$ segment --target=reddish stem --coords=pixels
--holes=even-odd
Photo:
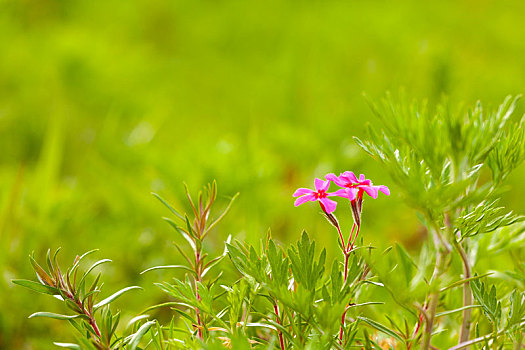
[[[94,315],[91,314],[85,307],[79,299],[75,298],[75,297],[72,293],[67,290],[64,290],[67,298],[77,305],[81,311],[82,314],[86,315],[89,319],[89,323],[92,327],[98,339],[95,338],[94,340],[98,345],[102,347],[103,346],[101,342],[102,340],[102,336],[95,319]]]
[[[279,319],[280,318],[279,313],[278,307],[276,301],[274,301],[274,311],[276,315],[276,320],[278,324],[282,326],[282,325]],[[283,336],[281,331],[279,330],[278,329],[278,333],[280,344],[280,346],[281,350],[284,350],[285,348]]]
[[[198,283],[196,282],[200,282],[202,278],[201,276],[200,269],[200,251],[196,250],[196,259],[195,268],[196,272],[195,285],[196,296],[198,301],[202,300],[201,299],[198,289]],[[195,308],[195,309],[198,325],[198,335],[200,339],[203,339],[202,328],[202,324],[200,316],[200,311],[198,307]]]
[[[357,230],[355,236],[352,240],[350,247],[348,250],[348,252],[349,254],[352,250],[359,234],[360,230],[360,227],[361,226],[357,225]],[[353,234],[353,229],[352,232]],[[350,242],[349,243],[350,245]]]
[[[350,249],[350,244],[352,244],[352,248],[354,242],[353,237],[355,228],[357,227],[357,231],[356,238],[359,231],[359,226],[358,226],[354,223],[349,237],[348,244],[349,249],[344,248],[343,252],[345,256],[344,273],[344,282],[345,284],[348,276],[348,266],[351,248]],[[345,319],[347,310],[345,307],[345,310],[342,315],[341,320],[341,324],[339,336],[340,342],[342,345],[343,339],[343,335],[344,331]],[[344,243],[342,247],[345,247]]]
[[[422,312],[419,317],[418,321],[412,334],[412,339],[416,337],[421,327],[423,320],[423,318],[424,316]],[[410,350],[412,345],[412,342],[408,344],[407,349]],[[424,306],[423,305],[423,310],[426,310],[427,308],[426,302]]]
[[[347,250],[346,249],[344,238],[343,235],[339,226],[336,226],[337,229],[339,234],[343,250],[343,252]]]
[[[351,243],[353,238],[355,227],[356,229],[356,224],[354,223],[352,227],[352,228],[348,241],[348,245],[349,247]]]
[[[341,345],[343,344],[343,337],[344,327],[345,319],[347,310],[345,307],[345,310],[342,315],[341,320],[342,326],[341,324],[339,337]]]
[[[344,274],[344,283],[346,283],[348,273],[348,269],[349,257],[350,256],[348,252],[345,252],[345,257]]]

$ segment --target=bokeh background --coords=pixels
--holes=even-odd
[[[61,260],[66,267],[76,255],[97,247],[100,251],[95,258],[111,258],[113,263],[104,267],[105,294],[133,283],[144,287],[144,291],[126,295],[118,303],[127,319],[165,297],[151,283],[171,277],[170,272],[139,276],[146,267],[182,261],[170,242],[177,238],[160,218],[170,214],[149,192],[158,192],[179,208],[185,208],[183,181],[194,192],[215,178],[219,185],[219,209],[236,191],[241,193],[230,214],[213,234],[207,249],[218,253],[227,235],[256,244],[270,227],[274,237],[283,242],[294,241],[305,228],[333,257],[337,250],[335,234],[313,204],[294,209],[292,194],[296,187],[312,187],[314,177],[346,170],[362,171],[377,184],[390,185],[393,195],[365,202],[363,240],[382,248],[396,241],[415,251],[426,237],[413,211],[404,205],[380,165],[359,149],[351,137],[364,136],[365,124],[375,122],[362,93],[375,98],[404,87],[408,96],[436,103],[445,93],[454,104],[473,105],[477,99],[495,107],[507,95],[525,91],[525,1],[414,1],[248,1],[244,0],[116,1],[0,0],[0,349],[52,349],[51,341],[73,341],[66,324],[51,320],[27,320],[28,315],[37,311],[63,311],[61,303],[11,285],[12,278],[34,278],[27,256],[33,251],[41,260],[48,248],[62,247]],[[519,213],[524,213],[525,170],[522,165],[508,182],[504,203]],[[350,224],[350,212],[343,207],[338,212],[344,224]],[[518,118],[525,110],[523,101],[518,108]]]

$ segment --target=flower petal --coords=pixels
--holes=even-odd
[[[336,210],[337,202],[334,201],[325,197],[318,200],[322,203],[322,204],[327,213],[331,213]]]
[[[366,179],[364,174],[360,174],[359,178],[359,182],[365,181],[365,179]]]
[[[321,190],[325,191],[329,188],[330,184],[330,181],[328,180],[324,181],[318,178],[315,178],[315,187],[317,191],[321,191]]]
[[[334,173],[330,173],[325,176],[325,178],[326,180],[333,181],[336,185],[341,186],[341,180],[340,182],[338,175],[337,177]]]
[[[338,196],[340,197],[349,199],[351,201],[355,200],[356,196],[357,196],[358,190],[357,188],[345,188],[338,190],[335,192],[326,194],[329,196]]]
[[[293,197],[298,197],[306,194],[310,194],[316,192],[312,190],[307,188],[298,188],[293,195]]]
[[[377,199],[379,186],[374,186],[360,185],[357,187],[361,189],[365,192],[370,196],[375,199]]]
[[[383,185],[379,185],[381,186],[378,186],[379,191],[380,191],[386,195],[390,195],[390,191],[388,187]]]
[[[316,199],[314,195],[312,194],[308,194],[301,197],[297,198],[294,204],[296,207],[309,201],[315,201]]]
[[[355,174],[351,171],[346,171],[340,176],[343,176],[349,180],[351,182],[355,184],[358,183],[358,180]]]

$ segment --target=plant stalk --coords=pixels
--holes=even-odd
[[[278,324],[282,326],[282,324],[280,320],[279,310],[278,309],[277,303],[274,299],[274,311],[276,315],[276,320]],[[283,350],[285,349],[285,346],[282,332],[279,330],[278,329],[278,334],[280,345],[280,349]]]
[[[196,282],[201,282],[202,279],[200,265],[201,260],[200,259],[201,254],[200,250],[196,250],[195,253],[196,253],[195,266],[196,273],[195,282],[195,291],[197,299],[199,302],[201,300],[200,295],[198,289],[198,283]],[[198,335],[200,339],[203,339],[202,327],[202,323],[200,315],[200,309],[197,307],[195,307],[196,316],[198,324]]]
[[[459,343],[463,343],[469,340],[470,334],[471,321],[471,317],[472,309],[468,308],[463,310],[462,315],[462,325],[460,330]],[[470,263],[467,255],[465,251],[460,242],[457,242],[454,238],[453,243],[455,248],[458,252],[463,264],[463,269],[464,279],[468,279],[472,277],[472,271]],[[472,294],[470,286],[470,282],[466,281],[463,285],[463,307],[472,305]]]
[[[345,257],[344,270],[344,280],[343,285],[345,285],[347,280],[348,274],[348,266],[350,254],[359,231],[360,226],[359,226],[354,223],[349,237],[348,243],[345,250],[345,246],[344,241],[341,234],[341,236],[343,249],[343,253]],[[345,320],[346,315],[347,311],[347,307],[342,315],[341,320],[341,324],[339,336],[340,343],[343,344],[343,340]],[[357,226],[356,234],[354,238],[354,231]]]
[[[522,332],[518,332],[517,338],[514,342],[513,345],[513,350],[519,350],[523,349],[522,341],[523,337],[523,333]]]
[[[474,344],[490,340],[490,338],[494,336],[494,334],[489,334],[491,335],[487,335],[479,337],[457,345],[450,348],[447,350],[457,350],[466,348]],[[514,350],[517,350],[522,348],[523,346],[518,343],[514,342]],[[504,329],[497,332],[498,336],[503,334],[508,330]],[[523,322],[519,324],[520,327],[525,326],[525,322]]]
[[[427,350],[431,349],[431,341],[437,307],[438,306],[440,293],[439,286],[439,276],[443,273],[445,268],[446,258],[450,251],[439,231],[439,228],[435,227],[433,234],[434,243],[437,251],[435,267],[432,278],[430,283],[433,290],[429,296],[428,311],[428,318],[424,329],[421,347],[422,350]]]
[[[88,317],[89,323],[93,329],[96,335],[93,335],[93,339],[97,346],[102,349],[109,349],[109,347],[105,347],[102,343],[102,335],[98,326],[95,319],[94,315],[89,312],[79,299],[75,298],[73,294],[67,290],[65,290],[66,297],[78,306],[82,313]]]

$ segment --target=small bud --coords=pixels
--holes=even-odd
[[[325,216],[330,223],[337,228],[339,228],[339,223],[336,217],[332,213],[328,213],[325,211],[323,211],[324,216]]]
[[[357,226],[361,226],[361,221],[362,205],[363,197],[358,197],[357,199],[351,202],[351,206],[353,218],[355,223]]]

